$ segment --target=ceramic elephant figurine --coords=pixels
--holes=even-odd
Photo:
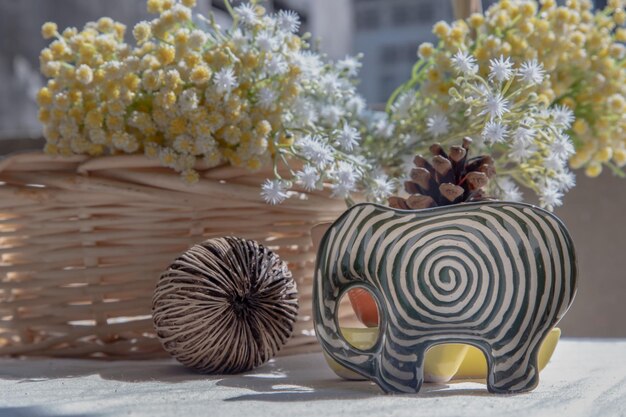
[[[319,247],[315,272],[313,310],[317,337],[327,354],[344,366],[374,381],[386,392],[418,392],[422,386],[424,355],[429,347],[442,343],[461,343],[473,345],[483,351],[488,363],[487,388],[494,393],[514,393],[532,390],[538,385],[537,353],[543,339],[567,311],[576,293],[577,268],[572,240],[562,222],[551,213],[532,205],[504,202],[479,202],[421,210],[399,210],[373,204],[359,204],[347,210],[325,233]],[[359,350],[347,343],[340,333],[336,313],[342,295],[355,286],[371,291],[380,309],[380,331],[377,342],[369,349]]]

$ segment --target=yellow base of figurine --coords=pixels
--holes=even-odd
[[[442,383],[452,380],[473,379],[487,379],[487,364],[484,354],[477,348],[469,345],[459,344],[442,344],[431,347],[426,353],[424,368],[424,381]],[[341,332],[345,339],[356,348],[364,349],[374,344],[378,334],[378,328],[342,328]],[[540,371],[544,369],[551,357],[559,340],[561,333],[560,328],[553,328],[543,342],[538,355],[538,365]],[[352,380],[365,380],[362,376],[344,367],[325,354],[326,361],[333,371],[342,378]]]

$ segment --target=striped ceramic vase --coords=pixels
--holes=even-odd
[[[479,202],[415,211],[399,210],[372,204],[359,204],[347,210],[324,234],[318,252],[314,288],[314,317],[317,336],[327,354],[344,366],[374,381],[386,392],[418,392],[423,382],[423,367],[425,352],[431,346],[442,343],[467,343],[483,350],[488,362],[487,388],[493,393],[513,393],[531,390],[538,385],[537,353],[543,339],[567,311],[575,295],[577,270],[573,242],[563,223],[551,213],[531,205],[503,202]],[[367,350],[356,349],[341,336],[336,315],[340,298],[350,288],[361,287],[371,292],[380,309],[380,331],[377,342]]]

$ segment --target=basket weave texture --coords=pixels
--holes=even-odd
[[[259,194],[261,182],[271,174],[268,170],[254,173],[230,166],[205,169],[199,167],[201,179],[196,185],[185,185],[177,174],[142,156],[126,155],[90,159],[82,156],[56,158],[40,153],[16,154],[0,162],[0,355],[28,355],[119,358],[146,358],[166,355],[154,333],[151,317],[151,300],[159,274],[185,249],[208,238],[232,235],[255,240],[275,251],[288,263],[298,286],[299,316],[293,336],[279,354],[293,354],[318,349],[311,317],[312,279],[315,255],[310,238],[310,229],[314,224],[333,220],[346,209],[343,201],[331,199],[327,190],[309,193],[303,191],[277,206],[266,205]]]

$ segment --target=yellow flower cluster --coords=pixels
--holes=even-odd
[[[564,105],[574,111],[575,121],[569,131],[577,151],[569,161],[573,168],[585,167],[586,174],[593,177],[600,174],[603,165],[609,166],[617,173],[623,174],[621,169],[626,163],[626,49],[624,45],[626,38],[624,0],[611,0],[605,10],[594,12],[591,0],[568,0],[560,7],[555,0],[528,1],[500,0],[482,14],[475,14],[464,20],[455,21],[450,25],[442,21],[434,25],[433,32],[438,38],[437,46],[427,42],[419,46],[418,53],[420,59],[415,66],[412,79],[397,91],[401,93],[419,85],[420,93],[439,103],[444,111],[448,104],[448,91],[455,75],[451,69],[451,59],[459,50],[468,52],[477,60],[479,75],[487,76],[491,59],[508,56],[517,64],[536,59],[548,74],[536,92],[547,106]],[[391,105],[400,94],[398,94],[389,101]],[[413,123],[424,122],[415,119]]]
[[[42,37],[55,40],[40,54],[41,72],[50,80],[38,93],[39,115],[47,142],[45,152],[62,155],[79,154],[97,155],[142,152],[179,172],[185,180],[192,183],[199,179],[194,167],[200,160],[208,168],[224,162],[254,170],[274,161],[282,153],[294,152],[294,133],[324,135],[329,143],[335,143],[330,132],[350,115],[347,109],[336,103],[330,106],[337,116],[335,125],[310,132],[313,120],[306,114],[315,113],[315,105],[324,106],[324,99],[331,97],[355,98],[354,86],[349,79],[358,62],[344,69],[324,65],[319,55],[306,51],[308,45],[297,34],[299,23],[297,16],[289,11],[267,16],[261,6],[245,4],[231,10],[234,26],[226,31],[219,28],[212,18],[203,20],[209,30],[201,30],[192,19],[193,0],[147,0],[147,11],[160,14],[155,19],[138,23],[132,31],[137,46],[124,43],[125,26],[108,18],[88,23],[81,32],[71,27],[59,33],[55,23],[45,23],[42,28]]]

